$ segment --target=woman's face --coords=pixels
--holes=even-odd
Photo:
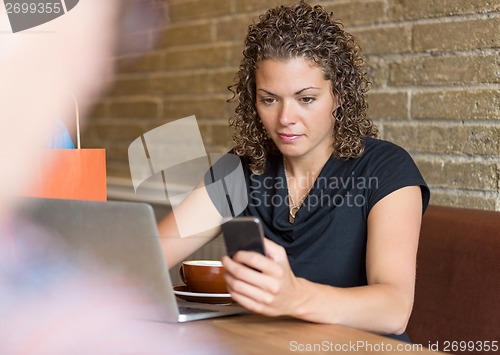
[[[330,156],[332,152],[334,120],[333,113],[338,106],[337,102],[332,93],[331,82],[325,79],[322,69],[303,57],[283,60],[267,59],[259,62],[256,72],[256,109],[263,124],[268,133],[281,152],[289,158],[323,159]]]

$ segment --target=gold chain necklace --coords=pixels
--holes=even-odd
[[[295,202],[290,191],[289,184],[289,180],[286,167],[285,157],[283,155],[283,163],[285,176],[287,184],[288,195],[289,203],[289,211],[290,223],[294,223],[295,217],[305,199],[308,195],[312,189],[316,180],[316,177],[314,180],[311,185],[308,189],[306,193],[300,198],[298,203],[295,203]]]

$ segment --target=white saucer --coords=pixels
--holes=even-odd
[[[224,297],[231,297],[229,293],[198,293],[181,290],[174,288],[174,294],[182,296],[197,297],[217,298]]]
[[[233,302],[229,293],[200,293],[190,292],[186,286],[183,285],[179,286],[174,286],[173,291],[176,296],[184,300],[192,302],[196,302],[218,304],[227,304]]]

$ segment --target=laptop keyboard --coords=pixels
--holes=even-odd
[[[179,313],[182,314],[190,314],[209,313],[218,313],[219,311],[220,310],[210,309],[201,308],[184,306],[179,306]]]

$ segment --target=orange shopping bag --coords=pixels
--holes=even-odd
[[[31,181],[31,186],[24,195],[35,197],[67,199],[107,201],[106,176],[106,164],[105,149],[81,149],[80,138],[80,128],[79,111],[77,99],[71,93],[75,106],[77,137],[77,149],[46,149],[41,153],[42,157]]]
[[[106,201],[107,197],[106,182],[106,162],[104,149],[46,149],[43,153],[43,157],[37,170],[34,174],[32,181],[32,187],[27,191],[26,195],[36,197]]]

